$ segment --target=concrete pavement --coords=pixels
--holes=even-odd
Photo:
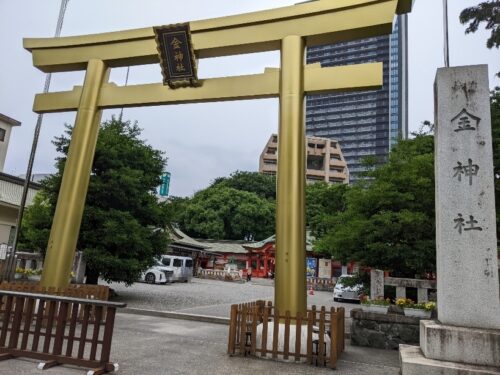
[[[179,320],[157,317],[119,313],[117,316],[111,358],[113,362],[118,362],[120,367],[118,374],[129,375],[188,375],[204,374],[230,375],[319,374],[352,375],[399,375],[398,352],[365,348],[346,346],[346,351],[339,360],[337,371],[301,364],[285,363],[255,358],[230,357],[226,354],[228,326],[203,322]],[[36,368],[37,362],[23,359],[14,359],[0,362],[0,375],[39,375],[43,373]],[[81,375],[86,373],[86,369],[67,366],[60,366],[43,371],[48,375]]]

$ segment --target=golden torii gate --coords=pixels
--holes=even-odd
[[[411,12],[413,0],[319,0],[281,8],[226,17],[190,22],[190,27],[196,58],[203,58],[277,50],[281,50],[281,69],[267,69],[261,74],[200,80],[199,87],[171,89],[161,83],[129,86],[119,86],[107,82],[110,68],[127,66],[159,63],[153,28],[147,28],[73,37],[24,39],[24,47],[32,53],[34,66],[45,72],[56,72],[86,70],[83,87],[75,86],[72,91],[36,94],[33,110],[38,113],[77,111],[76,119],[52,226],[41,283],[50,287],[67,286],[80,227],[100,123],[102,109],[113,108],[269,98],[279,97],[279,145],[277,187],[275,303],[278,310],[306,314],[305,237],[305,147],[304,96],[327,92],[379,88],[382,84],[382,63],[375,63],[323,68],[319,64],[305,65],[304,52],[307,46],[345,41],[391,33],[395,14]]]

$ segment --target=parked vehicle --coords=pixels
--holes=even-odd
[[[190,282],[193,275],[193,262],[192,258],[188,257],[177,256],[169,255],[163,255],[161,259],[162,265],[173,272],[172,281],[175,282]]]
[[[158,260],[155,265],[154,265],[143,273],[142,273],[140,282],[141,281],[151,284],[164,284],[172,282],[174,271],[165,266]]]
[[[334,301],[350,300],[351,301],[360,301],[360,295],[362,292],[364,286],[361,283],[353,285],[348,281],[354,276],[350,275],[341,275],[338,279],[333,292],[333,297]]]

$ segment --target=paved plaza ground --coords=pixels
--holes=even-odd
[[[123,284],[108,284],[118,294],[112,301],[125,302],[129,308],[163,311],[174,311],[183,313],[225,317],[229,317],[231,304],[253,301],[260,299],[269,301],[274,299],[274,287],[272,280],[258,279],[248,283],[237,283],[193,278],[191,283],[176,283],[164,285],[154,285],[139,283],[127,287]],[[342,303],[334,302],[332,292],[320,292],[316,291],[313,296],[308,294],[308,305],[343,307],[346,309],[346,316],[349,316],[350,309],[360,307],[354,303]]]
[[[226,354],[228,327],[224,325],[128,314],[117,314],[111,357],[112,361],[119,363],[120,369],[117,374],[128,375],[213,375],[273,375],[277,374],[298,375],[314,374],[347,375],[395,375],[399,374],[398,351],[392,351],[346,346],[346,351],[338,362],[337,371],[303,364],[282,363],[263,359],[239,357],[230,357]],[[55,367],[43,371],[36,369],[37,361],[18,359],[0,362],[0,375],[82,375],[86,373],[85,369],[68,366]]]
[[[230,357],[226,354],[228,325],[196,321],[191,321],[146,315],[137,315],[118,313],[114,332],[111,360],[120,364],[119,374],[128,375],[163,375],[200,374],[263,375],[286,374],[393,375],[399,374],[398,352],[350,346],[347,339],[346,350],[339,361],[337,371],[301,364],[286,363],[254,358]],[[274,287],[270,281],[258,280],[248,283],[231,283],[213,280],[193,279],[192,283],[180,283],[164,285],[135,284],[129,288],[121,284],[110,284],[117,294],[113,300],[127,303],[128,307],[141,310],[174,311],[179,313],[205,315],[216,317],[228,317],[231,304],[261,299],[273,300]],[[36,369],[37,361],[22,359],[15,359],[0,362],[0,375],[39,375],[43,373],[49,375],[62,375],[85,374],[85,369],[68,366],[56,367],[43,371]],[[359,306],[355,304],[333,302],[332,292],[316,292],[308,297],[308,304],[320,306],[344,306],[348,310]]]

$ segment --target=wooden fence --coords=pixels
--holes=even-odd
[[[307,277],[307,289],[312,288],[317,291],[329,291],[333,292],[334,286],[335,286],[335,282],[330,278],[329,278]]]
[[[109,287],[101,285],[71,284],[63,288],[44,287],[37,283],[33,282],[2,282],[0,285],[0,291],[3,290],[17,292],[43,294],[47,294],[57,296],[96,300],[105,301],[109,300]],[[90,308],[90,319],[93,321],[96,317],[97,312],[95,307]],[[100,319],[105,319],[107,311],[104,307]],[[84,310],[80,308],[79,317],[80,321],[83,317]]]
[[[109,287],[101,285],[77,284],[70,284],[64,288],[46,288],[35,282],[5,282],[5,281],[0,284],[0,290],[13,291],[31,293],[46,294],[78,298],[91,299],[95,299],[105,301],[109,300]]]
[[[0,360],[18,357],[26,357],[47,362],[39,368],[47,368],[61,364],[65,364],[93,368],[93,374],[99,374],[114,371],[116,367],[109,361],[116,309],[127,304],[87,299],[80,299],[38,294],[15,292],[0,290]],[[91,319],[91,310],[95,310],[95,319]],[[108,309],[105,318],[103,312],[104,308]]]
[[[304,315],[291,316],[289,311],[281,312],[273,306],[271,302],[257,301],[247,304],[231,305],[231,311],[228,344],[228,355],[250,355],[268,358],[301,362],[335,368],[338,358],[344,350],[345,308],[332,308],[327,311],[324,306],[319,310],[314,306]]]

